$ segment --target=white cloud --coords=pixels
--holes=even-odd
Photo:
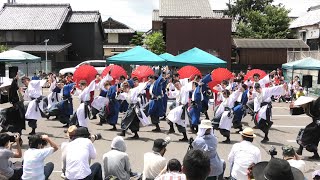
[[[142,30],[146,31],[151,29],[152,13],[152,9],[159,9],[159,0],[16,0],[17,3],[70,3],[73,10],[99,10],[102,16],[102,20],[106,20],[109,16],[119,21],[124,23],[137,30]],[[306,12],[309,7],[315,5],[320,4],[320,0],[275,0],[275,3],[280,3],[284,4],[287,8],[292,10],[290,15],[294,16],[298,16]],[[226,9],[226,4],[230,0],[210,0],[210,2],[212,9]],[[0,0],[0,4],[8,2],[6,0]]]

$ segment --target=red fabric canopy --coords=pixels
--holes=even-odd
[[[178,70],[179,78],[181,79],[190,78],[192,80],[195,76],[196,75],[200,75],[202,78],[202,75],[200,71],[200,70],[193,66],[185,66],[183,67]]]
[[[73,77],[73,81],[76,83],[76,87],[79,87],[79,83],[81,80],[85,80],[87,83],[88,86],[95,78],[95,77],[98,73],[96,69],[93,66],[89,65],[80,65],[82,66],[78,67],[74,73]]]
[[[244,80],[250,79],[254,77],[252,76],[257,73],[258,74],[260,75],[260,79],[264,78],[267,74],[266,73],[265,71],[258,69],[252,69],[254,70],[250,70],[249,73],[248,71],[244,78]]]
[[[110,74],[113,79],[114,80],[110,83],[114,84],[115,82],[115,80],[119,80],[120,78],[120,76],[125,76],[123,77],[127,78],[127,73],[124,69],[123,67],[116,65],[111,65],[107,66],[104,70],[101,75],[103,77],[107,75],[110,71],[111,69],[111,74]]]
[[[144,66],[144,65],[142,66],[138,66],[132,73],[132,77],[136,77],[138,78],[140,82],[144,82],[147,81],[148,76],[153,75],[154,75],[154,71],[148,66]]]

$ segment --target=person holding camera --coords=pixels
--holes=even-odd
[[[62,172],[61,177],[64,178],[65,178],[66,165],[66,161],[65,157],[66,153],[66,148],[69,142],[71,142],[73,140],[75,133],[75,132],[77,129],[78,128],[74,125],[73,125],[69,127],[67,131],[67,135],[69,139],[69,141],[68,142],[64,142],[61,144],[62,164]]]
[[[180,161],[176,159],[172,159],[170,160],[169,160],[166,167],[165,168],[159,175],[155,180],[186,180],[186,178],[185,174],[182,173],[182,167]]]
[[[66,170],[65,172],[66,180],[74,180],[78,179],[85,180],[98,180],[102,179],[102,168],[100,163],[95,163],[90,166],[90,160],[96,158],[96,150],[93,144],[93,142],[97,139],[102,137],[91,135],[86,127],[78,127],[75,132],[73,139],[66,147],[66,152],[64,158],[66,162]]]
[[[234,144],[228,156],[228,159],[230,163],[231,167],[231,175],[230,179],[233,180],[246,180],[248,179],[247,175],[247,171],[250,165],[253,163],[255,164],[261,161],[261,154],[260,149],[252,144],[253,140],[256,136],[254,133],[252,128],[246,128],[240,133],[242,136],[242,141],[239,143]]]
[[[199,126],[198,136],[195,139],[192,143],[192,147],[195,149],[199,149],[205,152],[210,158],[210,163],[211,171],[207,180],[210,180],[223,179],[224,170],[226,165],[225,164],[224,160],[221,160],[217,152],[217,148],[218,142],[217,138],[213,133],[213,128],[210,120],[202,120],[200,125]]]
[[[165,139],[156,139],[154,142],[153,149],[152,147],[153,152],[149,152],[144,154],[144,161],[143,180],[152,180],[156,178],[165,167],[166,165],[166,158],[163,157],[166,151],[166,147],[170,142],[170,140],[169,139],[163,140]]]
[[[283,159],[288,161],[291,167],[294,167],[298,169],[303,172],[307,171],[306,170],[306,165],[304,161],[302,160],[301,159],[298,154],[297,154],[292,146],[284,146],[282,147],[283,153]]]
[[[54,164],[52,162],[48,162],[45,166],[44,161],[48,156],[52,154],[58,150],[58,147],[55,142],[53,142],[47,135],[43,135],[35,134],[37,135],[32,135],[28,137],[29,141],[29,148],[24,154],[23,171],[22,180],[42,180],[46,179],[47,180],[51,174],[54,168]],[[43,148],[49,143],[51,147],[47,148]]]
[[[11,136],[5,133],[1,133],[0,136],[0,175],[4,175],[7,179],[12,180],[17,180],[21,179],[22,173],[23,173],[22,168],[16,168],[13,163],[8,159],[11,158],[20,158],[22,157],[22,153],[20,143],[20,135]],[[12,146],[15,142],[17,147],[16,152],[12,152]]]

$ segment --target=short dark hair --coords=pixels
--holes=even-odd
[[[179,75],[180,74],[177,73],[173,74],[173,77],[179,77]]]
[[[221,83],[221,84],[228,85],[229,84],[227,80],[223,80]]]
[[[256,77],[260,78],[260,74],[256,73],[252,75],[254,76],[252,77]]]
[[[29,144],[29,148],[38,148],[38,146],[42,144],[42,139],[41,135],[37,134],[33,135],[28,136]]]
[[[175,159],[172,159],[168,161],[167,167],[167,171],[176,171],[181,172],[181,164],[179,160]]]
[[[30,78],[25,76],[21,78],[21,81],[25,81],[26,80],[30,81]]]
[[[136,77],[133,77],[132,80],[134,81],[138,81],[140,80]]]
[[[79,84],[82,86],[86,86],[87,85],[87,81],[85,80],[80,80]]]
[[[124,75],[121,75],[119,79],[121,80],[125,80],[126,79]]]
[[[153,79],[155,79],[155,76],[153,75],[149,75],[148,78]]]
[[[198,149],[196,150],[192,150],[188,151],[183,160],[183,167],[184,173],[186,176],[188,180],[204,180],[206,179],[210,172],[210,160],[208,156],[202,151]]]
[[[179,80],[175,80],[174,79],[173,84],[177,83],[181,83],[180,82]]]
[[[10,136],[6,133],[1,133],[0,136],[0,147],[4,147],[10,140]]]
[[[242,138],[244,141],[253,142],[253,140],[254,138],[243,136],[242,137]]]

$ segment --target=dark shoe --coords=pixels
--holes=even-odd
[[[125,131],[123,131],[117,135],[121,136],[125,137]]]
[[[320,159],[319,155],[315,155],[308,158],[308,159],[312,160],[316,160]]]
[[[68,128],[69,126],[69,124],[67,124],[61,127],[65,128]]]
[[[268,128],[270,129],[273,124],[273,122],[271,120],[268,124]]]
[[[165,134],[171,134],[175,133],[175,130],[171,129],[169,129],[169,131]]]
[[[91,119],[91,120],[96,119],[97,119],[97,116],[93,116]]]
[[[164,116],[164,117],[159,120],[161,121],[166,121],[166,116]]]
[[[31,135],[35,135],[36,134],[35,131],[32,131],[28,134]]]
[[[188,142],[189,141],[188,138],[183,138],[178,140],[180,141],[178,142]]]
[[[155,128],[157,129],[153,129],[152,132],[161,132],[161,129],[159,128]]]
[[[269,140],[269,138],[265,138],[260,142],[263,143],[267,143]]]
[[[130,139],[139,139],[139,135],[137,134],[133,135],[135,136],[130,137]]]
[[[253,129],[260,129],[256,126],[254,126]]]
[[[108,130],[112,131],[117,131],[117,128],[114,126],[114,127]]]
[[[220,142],[226,144],[230,144],[231,143],[230,139],[225,139],[227,140]]]
[[[301,156],[302,154],[302,150],[298,149],[296,152],[297,154]]]
[[[102,125],[104,124],[100,122],[95,125],[103,126]]]

